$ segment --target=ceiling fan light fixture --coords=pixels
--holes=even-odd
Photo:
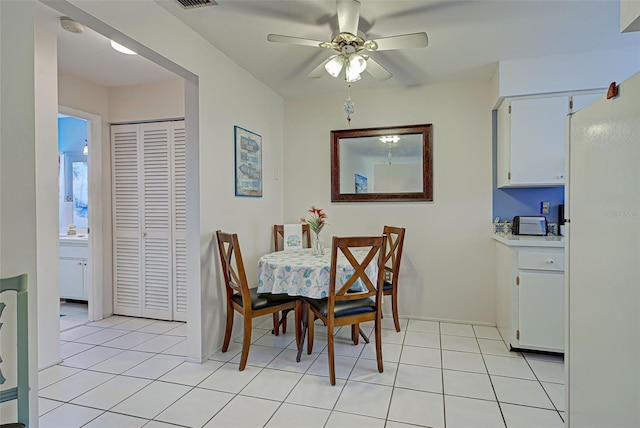
[[[355,53],[353,53],[349,55],[349,68],[353,70],[359,74],[365,70],[367,64],[365,59],[362,55]]]
[[[113,49],[121,53],[129,55],[137,55],[137,53],[127,48],[112,40],[110,42]]]
[[[334,77],[337,77],[341,72],[345,62],[343,55],[335,55],[331,57],[329,61],[325,64],[325,68],[328,73]]]
[[[351,67],[350,62],[347,62],[345,73],[345,78],[348,83],[356,82],[357,81],[361,79],[360,71],[356,68]]]

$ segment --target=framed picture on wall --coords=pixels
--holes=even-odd
[[[261,136],[238,126],[234,126],[235,144],[235,196],[262,197],[263,191],[262,168],[262,145]]]
[[[368,190],[367,177],[364,176],[359,174],[355,174],[355,193],[358,194],[364,193],[368,193]]]

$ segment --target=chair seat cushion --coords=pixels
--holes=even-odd
[[[392,290],[393,288],[393,287],[392,283],[388,281],[384,281],[383,290],[384,291]]]
[[[257,293],[255,288],[249,288],[251,299],[252,309],[256,310],[279,305],[289,302],[293,302],[299,298],[285,294]],[[242,297],[240,293],[237,293],[232,296],[232,300],[241,306],[243,306]]]
[[[335,301],[334,313],[336,318],[353,315],[366,313],[375,312],[375,303],[373,299],[367,298],[362,298],[364,299]],[[322,299],[308,299],[309,304],[315,308],[319,312],[326,317],[328,308],[328,298]]]

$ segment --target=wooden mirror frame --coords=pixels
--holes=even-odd
[[[359,202],[426,201],[432,201],[432,125],[428,124],[418,125],[384,127],[359,129],[331,130],[331,202]],[[394,193],[340,193],[340,140],[344,138],[377,137],[391,134],[395,135],[412,134],[422,134],[422,162],[423,166],[422,185],[422,192]]]

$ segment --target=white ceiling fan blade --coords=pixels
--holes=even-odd
[[[360,2],[357,0],[337,0],[337,14],[340,32],[346,32],[354,35],[358,35],[358,26],[360,14]]]
[[[334,57],[332,56],[325,60],[315,68],[309,73],[308,72],[307,77],[312,78],[319,78],[323,76],[326,72],[325,65]]]
[[[387,70],[383,67],[371,57],[366,56],[367,62],[367,66],[365,70],[367,72],[377,81],[383,81],[387,80],[392,77],[392,73]]]
[[[298,45],[314,47],[331,47],[331,43],[296,37],[274,34],[270,34],[266,37],[268,41],[282,43]]]
[[[379,51],[410,48],[423,48],[428,46],[428,35],[424,32],[419,33],[415,33],[395,36],[385,37],[367,41],[365,43],[365,49],[372,51]]]

